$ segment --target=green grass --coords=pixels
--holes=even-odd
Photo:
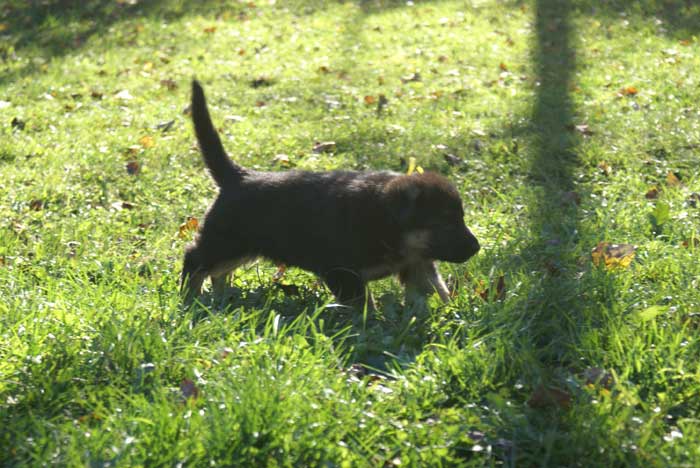
[[[627,2],[575,0],[491,1],[239,2],[147,1],[133,2],[8,1],[0,9],[0,359],[0,465],[185,466],[696,466],[700,456],[700,243],[700,170],[699,6],[680,0]],[[264,261],[238,271],[225,307],[209,302],[189,310],[180,306],[177,284],[184,244],[178,228],[191,216],[200,218],[215,191],[199,157],[185,109],[193,76],[202,80],[227,149],[242,165],[268,170],[285,169],[274,156],[286,153],[290,166],[305,169],[405,169],[411,156],[423,167],[449,176],[463,195],[467,222],[483,245],[481,253],[465,265],[441,264],[442,271],[458,289],[454,302],[446,306],[431,298],[429,312],[403,308],[400,286],[392,279],[372,284],[380,305],[377,314],[356,315],[326,306],[333,298],[311,275],[291,268],[280,282],[299,288],[285,291],[272,281],[277,267]],[[603,241],[636,245],[636,255],[629,267],[610,269],[592,264],[591,250]],[[336,152],[316,154],[311,149],[316,141],[336,141]],[[381,114],[368,97],[389,99]],[[661,190],[657,199],[645,197],[653,185]],[[126,164],[136,161],[140,171],[130,175]],[[668,183],[669,172],[680,175],[680,184]],[[448,165],[445,153],[460,159]],[[172,121],[168,131],[155,126]]]

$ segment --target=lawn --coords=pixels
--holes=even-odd
[[[689,0],[288,1],[94,0],[5,0],[0,11],[0,466],[697,466],[700,460],[700,63],[700,6]],[[389,169],[406,173],[411,163],[447,176],[461,192],[468,224],[483,247],[468,263],[439,265],[455,293],[448,305],[431,296],[426,307],[404,307],[400,285],[393,278],[372,283],[378,311],[355,314],[334,306],[332,296],[311,274],[261,261],[238,270],[222,304],[205,295],[198,306],[183,307],[177,290],[183,250],[216,191],[198,153],[187,110],[192,77],[204,84],[213,118],[229,153],[242,165],[265,170]]]

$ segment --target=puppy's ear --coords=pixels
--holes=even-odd
[[[416,206],[422,191],[420,186],[415,180],[411,180],[409,176],[404,176],[403,180],[399,181],[388,188],[387,198],[389,214],[393,219],[403,226],[407,225],[412,219],[416,211]]]

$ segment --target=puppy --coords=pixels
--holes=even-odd
[[[430,172],[408,175],[385,171],[367,172],[343,171],[321,172],[292,171],[278,172],[258,172],[238,166],[227,156],[209,115],[203,90],[198,81],[193,81],[191,110],[196,136],[206,165],[220,192],[205,216],[194,242],[186,248],[180,286],[188,302],[198,295],[206,276],[211,277],[215,293],[221,292],[226,283],[227,275],[235,268],[258,257],[307,270],[319,276],[342,305],[374,308],[367,282],[396,274],[405,286],[408,299],[437,292],[443,301],[449,301],[449,292],[435,265],[435,261],[464,262],[477,253],[480,247],[476,238],[465,225],[463,208],[458,192],[446,178]]]

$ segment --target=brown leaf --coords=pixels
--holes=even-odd
[[[286,271],[286,265],[284,264],[278,264],[277,266],[278,268],[274,275],[273,274],[272,280],[273,282],[277,282],[282,279]]]
[[[592,261],[597,266],[601,265],[601,263],[609,270],[617,268],[625,268],[630,265],[635,256],[636,246],[629,244],[612,244],[608,242],[601,242],[592,250]]]
[[[415,72],[415,73],[401,77],[401,82],[405,84],[405,83],[414,82],[418,82],[423,81],[419,72]]]
[[[155,146],[155,141],[153,137],[147,135],[142,137],[139,140],[139,144],[144,148],[150,148],[154,146]]]
[[[681,246],[685,248],[696,248],[700,247],[700,238],[696,237],[694,237],[689,239],[685,240],[681,243]]]
[[[208,34],[213,34],[215,31],[216,33],[217,27],[215,26],[211,26],[203,29],[203,33],[204,32]]]
[[[655,186],[651,187],[645,194],[645,198],[650,200],[657,199],[659,196],[661,192],[659,188]]]
[[[129,161],[126,165],[126,170],[129,175],[135,175],[139,173],[140,171],[140,165],[138,161]]]
[[[572,398],[569,393],[561,389],[555,387],[551,387],[540,384],[535,389],[527,402],[530,407],[535,408],[539,408],[556,407],[564,409],[568,409],[570,407]]]
[[[0,255],[0,267],[2,267],[7,265],[6,258],[3,254],[1,257]]]
[[[186,399],[190,399],[190,398],[194,399],[198,398],[200,391],[192,380],[188,379],[183,379],[180,384],[180,388],[182,396]]]
[[[364,98],[364,100],[365,104],[370,105],[374,104],[376,102],[376,98],[375,97],[370,95],[366,95]]]
[[[255,103],[256,108],[257,107],[265,107],[267,105],[265,101],[259,100]]]
[[[608,390],[614,383],[614,378],[611,373],[604,369],[594,367],[585,369],[583,373],[583,377],[587,385],[600,385]]]
[[[176,82],[173,80],[169,78],[161,80],[160,81],[160,85],[171,91],[176,90],[178,86]]]
[[[612,174],[612,167],[605,161],[600,161],[597,166],[604,174],[608,176]]]
[[[40,199],[35,199],[30,202],[29,206],[32,211],[39,211],[43,209],[44,207],[44,201]]]
[[[291,161],[288,155],[286,154],[278,154],[273,157],[272,161],[279,164],[283,166],[289,166],[291,165]]]
[[[328,141],[326,142],[316,142],[312,148],[312,152],[317,154],[322,153],[327,153],[335,151],[336,147],[336,143],[333,141]]]
[[[634,96],[638,94],[638,90],[636,87],[632,86],[628,86],[619,90],[618,93],[621,96]]]
[[[94,99],[101,100],[103,97],[103,93],[99,91],[95,90],[91,90],[90,96]]]
[[[331,70],[328,66],[322,65],[317,70],[318,72],[323,74],[327,74],[331,72]]]
[[[198,226],[199,226],[198,219],[194,217],[188,217],[185,223],[181,224],[179,227],[179,232],[178,234],[180,238],[185,238],[191,232],[197,230]]]
[[[480,281],[480,283],[476,290],[477,293],[483,300],[488,301],[492,296],[494,300],[503,300],[505,297],[505,280],[503,275],[501,275],[496,282],[496,285],[492,284],[489,288],[485,288],[484,283]]]
[[[669,171],[666,178],[667,185],[674,187],[680,186],[682,184],[681,181],[680,174],[676,172],[676,173]]]
[[[507,72],[508,70],[508,68],[506,64],[502,62],[499,65],[499,70]]]
[[[125,201],[119,201],[112,203],[110,206],[116,210],[118,211],[125,210],[130,210],[134,208],[135,208],[135,204]]]

